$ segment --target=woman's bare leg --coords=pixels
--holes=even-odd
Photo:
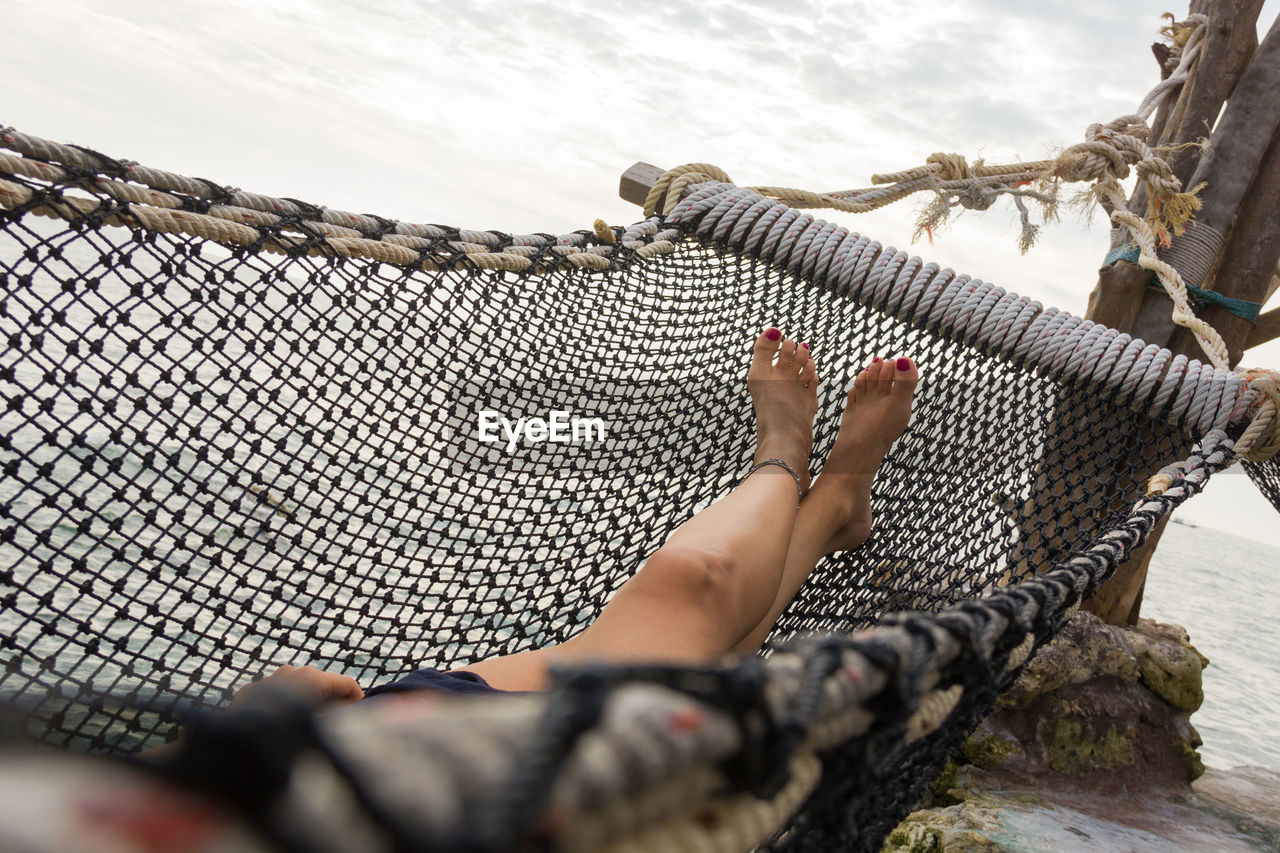
[[[858,375],[850,392],[837,437],[821,473],[799,508],[777,594],[766,616],[733,648],[736,653],[752,653],[760,648],[782,614],[823,556],[859,547],[868,537],[872,528],[871,489],[875,474],[888,449],[907,427],[919,372],[908,358],[875,361]]]
[[[558,662],[593,660],[704,663],[727,653],[766,616],[776,599],[796,516],[798,496],[795,480],[779,466],[766,466],[742,482],[728,495],[686,521],[612,597],[595,621],[580,634],[559,646],[490,659],[465,667],[501,690],[536,690],[545,685],[548,664]],[[756,410],[758,438],[755,460],[783,459],[799,474],[806,489],[818,377],[807,347],[782,338],[773,328],[756,340],[747,384]]]

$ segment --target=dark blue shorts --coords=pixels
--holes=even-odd
[[[464,671],[446,672],[431,668],[421,668],[397,680],[371,688],[364,693],[366,698],[382,694],[401,693],[422,690],[435,690],[461,694],[498,693],[507,692],[492,687],[481,677],[473,673]]]

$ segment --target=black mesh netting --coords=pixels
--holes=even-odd
[[[1241,464],[1254,484],[1273,507],[1280,511],[1280,458],[1274,457],[1262,462],[1254,462],[1245,461]]]
[[[27,708],[42,740],[81,749],[124,752],[168,738],[174,723],[138,707],[158,693],[198,706],[219,706],[244,682],[282,664],[310,664],[355,676],[366,687],[421,666],[444,666],[562,641],[589,623],[603,603],[683,519],[730,488],[748,468],[754,426],[743,380],[752,336],[773,323],[811,343],[824,377],[814,462],[821,464],[853,373],[873,355],[912,354],[924,374],[912,424],[879,474],[874,501],[876,528],[867,546],[822,564],[778,626],[778,635],[860,628],[900,610],[934,610],[1053,564],[1126,517],[1151,472],[1185,455],[1190,443],[1178,429],[885,316],[764,264],[686,241],[675,252],[606,272],[561,269],[536,275],[462,269],[424,274],[372,261],[236,250],[202,239],[104,225],[113,202],[74,224],[31,212],[61,191],[55,187],[0,215],[0,321],[7,344],[0,358],[0,455],[5,475],[0,500],[0,696]],[[490,443],[479,440],[484,411],[516,417],[600,418],[606,435],[595,442]],[[926,779],[966,721],[904,755],[912,779]],[[865,772],[858,756],[843,756],[846,774]],[[980,701],[958,716],[977,721]]]

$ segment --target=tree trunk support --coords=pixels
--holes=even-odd
[[[1173,152],[1171,165],[1187,187],[1206,182],[1202,198],[1204,205],[1192,228],[1209,228],[1226,237],[1223,250],[1203,284],[1225,295],[1260,302],[1265,301],[1280,250],[1272,220],[1280,187],[1280,156],[1275,141],[1280,120],[1280,21],[1273,25],[1264,42],[1254,51],[1256,20],[1261,4],[1251,0],[1193,0],[1190,11],[1210,14],[1210,30],[1199,68],[1168,120],[1160,144],[1166,146],[1189,143],[1209,133],[1225,98],[1228,105],[1204,155],[1192,147]],[[1111,306],[1120,302],[1121,294],[1109,299],[1090,297],[1099,310],[1086,316],[1188,356],[1203,358],[1203,352],[1189,331],[1176,327],[1171,318],[1172,303],[1163,292],[1146,289],[1135,317]],[[1149,563],[1165,527],[1163,523],[1084,607],[1112,624],[1136,624]],[[1223,336],[1233,366],[1257,333],[1254,325],[1217,306],[1209,306],[1202,314]],[[1120,288],[1117,272],[1104,273],[1095,291]]]

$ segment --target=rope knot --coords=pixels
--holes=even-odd
[[[1148,139],[1150,132],[1149,127],[1144,119],[1137,115],[1131,114],[1116,118],[1104,126],[1103,132],[1118,140],[1123,140],[1127,137],[1135,139],[1142,143]],[[1139,152],[1143,146],[1135,144],[1134,150]]]
[[[936,177],[942,181],[952,181],[969,179],[972,175],[969,165],[963,156],[955,153],[936,152],[926,157],[926,164],[936,164],[941,167],[936,173]]]
[[[992,188],[986,188],[975,183],[966,187],[957,194],[957,200],[963,208],[979,211],[984,211],[990,208],[1000,195],[1000,191]]]
[[[1145,143],[1149,130],[1144,120],[1135,115],[1126,115],[1105,124],[1095,123],[1086,128],[1085,141],[1069,147],[1062,152],[1051,170],[1053,176],[1069,181],[1093,182],[1110,177],[1121,180],[1127,177],[1131,166],[1144,158],[1148,151]]]

